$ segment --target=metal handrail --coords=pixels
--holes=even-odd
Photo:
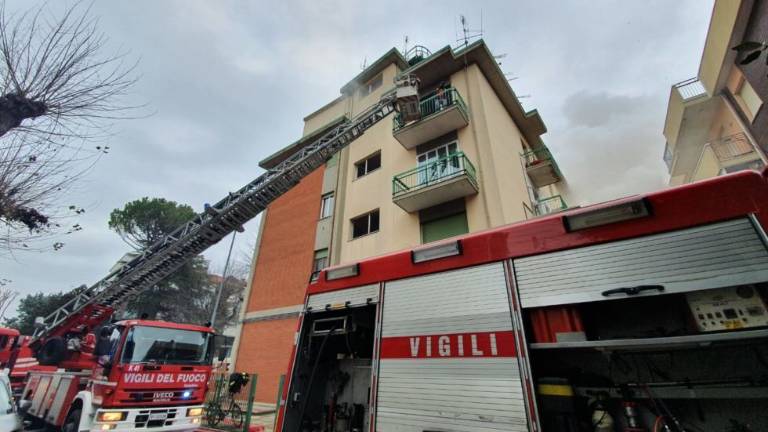
[[[706,90],[702,83],[698,77],[694,77],[687,80],[674,84],[673,87],[677,90],[681,97],[685,102],[702,97],[706,95]]]
[[[736,133],[710,142],[709,144],[719,161],[724,162],[751,154],[752,153],[756,153],[754,148],[744,133]]]
[[[539,200],[535,204],[535,208],[536,214],[540,216],[564,210],[568,208],[567,204],[561,195],[554,195]]]
[[[422,121],[431,116],[453,106],[457,106],[466,113],[467,107],[463,99],[459,93],[454,87],[443,89],[442,94],[439,90],[433,91],[419,101],[419,107],[421,114],[421,119],[417,121]],[[404,127],[407,123],[402,120],[398,112],[394,117],[393,131],[396,131]]]
[[[463,175],[469,177],[472,182],[476,184],[476,170],[474,166],[463,152],[455,152],[428,164],[420,166],[397,175],[393,178],[392,189],[393,198],[408,193]]]

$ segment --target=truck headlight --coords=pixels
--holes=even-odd
[[[128,413],[124,411],[105,411],[98,414],[97,420],[101,422],[110,422],[121,421],[125,419]]]
[[[195,408],[192,408],[188,409],[187,414],[188,418],[189,417],[201,416],[203,413],[203,408],[199,407]]]

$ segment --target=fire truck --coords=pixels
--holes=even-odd
[[[309,285],[277,419],[277,430],[284,432],[565,431],[768,431],[768,310],[765,305],[768,292],[768,170],[743,172],[670,189],[580,208],[326,269]]]
[[[49,315],[38,320],[33,336],[21,336],[16,330],[0,329],[0,366],[10,370],[16,390],[20,390],[19,407],[30,422],[68,432],[95,431],[186,431],[198,428],[203,412],[203,403],[211,370],[214,333],[211,327],[145,320],[129,320],[110,322],[114,311],[121,305],[173,273],[186,262],[234,231],[242,231],[242,225],[254,217],[280,196],[379,121],[397,110],[406,121],[419,119],[418,78],[406,75],[397,78],[394,89],[385,93],[377,103],[337,125],[293,155],[240,189],[212,205],[206,204],[203,212],[154,244],[139,252],[128,256],[104,278],[92,286],[77,288],[71,300]]]

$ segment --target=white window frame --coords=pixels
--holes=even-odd
[[[382,164],[381,155],[381,151],[377,151],[363,158],[354,164],[355,174],[355,179],[364,177],[381,168]],[[369,161],[377,155],[379,156],[379,166],[371,170],[368,166]],[[358,168],[361,164],[365,166],[365,171],[363,174],[359,174]]]
[[[439,155],[440,150],[444,150],[444,158],[451,154],[459,152],[459,144],[457,139],[451,141],[426,151],[417,154],[417,167],[425,166],[441,158]],[[419,172],[419,184],[425,184],[435,179],[442,179],[450,175],[461,171],[460,162],[457,161],[456,164],[452,163],[441,166],[435,166],[433,170],[424,170]],[[429,156],[430,153],[434,153],[435,157],[430,159]],[[451,146],[455,147],[453,151],[449,150]],[[422,155],[424,158],[422,161]]]
[[[333,214],[335,202],[335,194],[333,192],[322,195],[321,198],[320,219],[324,219],[332,216]]]
[[[358,216],[350,219],[350,226],[351,230],[350,234],[352,240],[367,236],[376,233],[380,231],[381,227],[381,218],[380,209],[375,209],[368,212]],[[366,218],[367,224],[367,231],[363,234],[356,237],[354,231],[355,221],[362,218]],[[373,213],[378,213],[378,228],[374,231],[371,230],[371,217]]]

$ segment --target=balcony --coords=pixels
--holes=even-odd
[[[673,87],[679,94],[683,102],[689,102],[707,95],[706,90],[698,77],[696,77],[674,84]]]
[[[536,215],[540,216],[558,212],[562,211],[567,209],[568,207],[566,203],[563,198],[559,195],[555,195],[553,196],[539,199],[539,200],[535,205],[534,211]]]
[[[406,149],[410,150],[421,144],[450,132],[467,126],[469,121],[468,111],[465,103],[455,88],[449,88],[439,94],[434,92],[419,101],[420,119],[412,122],[407,122],[402,119],[399,114],[395,115],[393,123],[393,135]]]
[[[478,186],[475,167],[462,152],[457,152],[424,165],[397,175],[393,179],[393,187],[392,192],[393,202],[407,212],[415,212],[439,204],[478,193]]]
[[[557,165],[548,149],[543,146],[534,149],[521,154],[525,164],[526,171],[534,187],[539,188],[562,181],[562,176]]]

